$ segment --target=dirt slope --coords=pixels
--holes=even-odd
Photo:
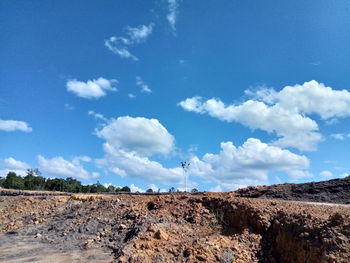
[[[125,195],[112,196],[98,195],[46,196],[0,196],[0,252],[0,262],[45,262],[51,254],[50,262],[210,262],[221,262],[225,263],[236,262],[347,262],[350,257],[350,208],[346,206],[329,206],[306,204],[284,201],[271,201],[260,199],[237,198],[232,193],[192,195],[188,194],[139,196]]]
[[[257,198],[275,199],[292,200],[303,201],[320,202],[331,203],[350,204],[350,175],[345,178],[341,179],[335,179],[326,181],[316,182],[297,184],[293,184],[287,183],[268,186],[253,186],[241,189],[234,192],[236,196],[244,197]]]

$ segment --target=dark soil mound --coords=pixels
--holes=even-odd
[[[291,184],[289,183],[266,186],[247,187],[247,188],[240,189],[234,192],[237,196],[243,197],[258,198],[274,199],[293,200],[302,201],[321,202],[345,204],[350,204],[350,175],[342,179],[336,179],[325,181],[307,183],[297,184]]]

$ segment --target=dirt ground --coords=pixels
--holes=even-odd
[[[311,204],[286,201],[240,198],[231,193],[206,193],[195,195],[186,194],[152,195],[87,195],[77,194],[69,196],[0,196],[0,262],[153,262],[281,262],[349,262],[350,254],[350,206]]]

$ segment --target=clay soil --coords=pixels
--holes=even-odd
[[[224,263],[237,262],[349,262],[350,254],[350,207],[346,205],[327,205],[275,200],[252,199],[236,197],[234,193],[207,193],[198,195],[182,194],[154,195],[100,195],[40,196],[0,196],[0,262],[144,262],[220,262]]]

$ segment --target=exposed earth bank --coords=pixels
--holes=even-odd
[[[278,199],[289,200],[307,201],[316,202],[334,203],[343,204],[350,204],[350,176],[340,179],[336,179],[325,181],[315,182],[296,184],[287,183],[268,186],[253,186],[245,188],[240,189],[234,192],[236,196],[254,198]]]
[[[329,206],[285,201],[242,198],[236,197],[234,193],[206,193],[197,195],[183,194],[155,195],[82,195],[76,194],[69,196],[0,196],[0,252],[0,262],[86,262],[220,262],[224,263],[235,262],[318,262],[347,262],[350,257],[350,206]]]

